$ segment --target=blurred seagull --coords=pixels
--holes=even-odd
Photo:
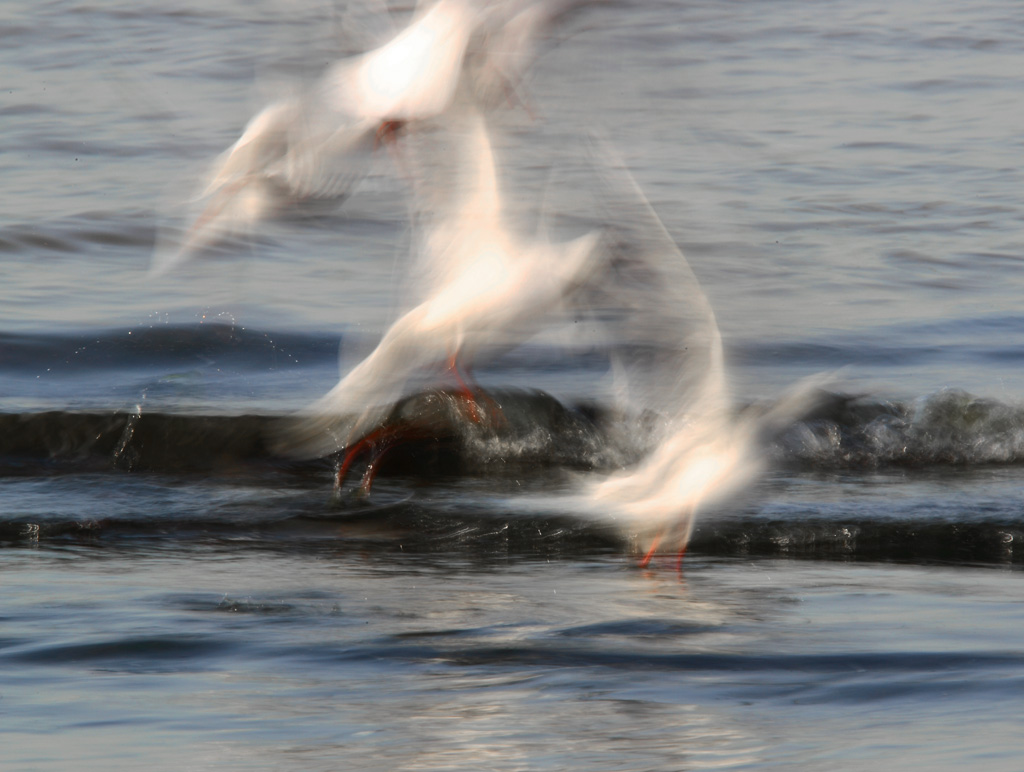
[[[608,187],[612,194],[608,209],[613,277],[604,315],[610,322],[614,367],[619,376],[621,400],[633,414],[641,413],[645,431],[654,431],[653,446],[637,465],[586,485],[583,507],[612,519],[636,540],[644,552],[642,566],[661,550],[676,551],[681,561],[697,516],[729,502],[757,480],[765,468],[765,440],[813,407],[819,380],[804,384],[766,410],[736,412],[729,397],[721,335],[712,308],[690,266],[624,166],[606,148]]]
[[[511,105],[521,105],[532,118],[534,113],[523,87],[530,70],[543,52],[545,43],[550,43],[556,26],[578,10],[605,0],[508,0],[490,6],[480,28],[481,41],[471,47],[467,60],[471,90],[478,104],[489,109],[503,101]]]
[[[599,258],[599,236],[595,231],[564,244],[553,244],[543,238],[525,240],[506,229],[491,144],[482,117],[473,115],[459,168],[463,171],[450,211],[435,215],[422,245],[429,283],[425,299],[398,319],[383,337],[376,349],[316,404],[294,430],[289,443],[297,454],[320,457],[343,448],[359,448],[367,434],[377,428],[401,395],[408,379],[425,368],[440,367],[451,370],[470,403],[471,416],[476,418],[472,392],[457,370],[522,342],[540,330],[569,293],[584,280]]]
[[[193,252],[250,227],[288,202],[345,197],[365,174],[373,148],[394,141],[396,133],[408,122],[432,118],[447,110],[456,92],[468,43],[479,22],[479,11],[467,0],[440,0],[417,14],[409,26],[380,48],[332,64],[311,88],[268,105],[250,120],[241,137],[220,157],[200,198],[206,205],[185,236],[176,254],[157,255],[153,272],[162,273]]]

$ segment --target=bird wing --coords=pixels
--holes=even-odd
[[[484,15],[476,40],[471,43],[467,66],[471,88],[477,99],[483,106],[492,107],[504,101],[514,104],[518,102],[529,109],[528,101],[523,92],[523,84],[536,61],[552,44],[553,32],[558,24],[581,8],[594,4],[599,0],[507,0],[492,5]]]
[[[295,456],[310,458],[324,456],[346,447],[380,425],[403,394],[407,381],[416,370],[443,357],[443,342],[432,336],[423,324],[423,308],[418,306],[398,320],[386,333],[374,351],[344,377],[333,389],[304,411],[299,420],[292,425],[281,443],[282,449]]]
[[[692,268],[618,156],[603,142],[595,140],[592,153],[600,163],[602,204],[610,255],[607,266],[590,289],[590,301],[608,333],[608,346],[620,376],[620,397],[635,412],[650,410],[675,421],[696,410],[704,413],[728,409],[728,400],[721,335],[712,308]]]
[[[290,132],[290,125],[301,113],[301,103],[295,99],[282,99],[267,105],[249,121],[238,140],[218,158],[213,167],[207,184],[199,198],[208,197],[231,182],[266,169],[285,153]]]
[[[410,377],[419,369],[454,356],[463,339],[466,318],[480,319],[473,306],[494,282],[486,260],[503,249],[488,250],[487,244],[494,244],[493,222],[498,219],[500,200],[490,147],[482,121],[473,123],[463,143],[460,139],[454,178],[442,197],[454,203],[434,214],[424,243],[431,276],[422,280],[424,297],[390,327],[373,353],[349,372],[329,393],[312,405],[287,438],[285,444],[297,455],[324,455],[348,444],[381,421],[401,395]]]
[[[466,0],[440,0],[385,45],[351,60],[348,66],[336,69],[327,85],[329,101],[335,109],[353,115],[378,120],[408,120],[431,117],[444,111],[450,103],[457,87],[469,38],[477,23],[477,13]]]
[[[511,239],[503,219],[503,201],[499,187],[495,160],[485,121],[477,112],[469,111],[452,117],[440,141],[433,141],[414,156],[418,166],[414,181],[415,282],[422,298],[432,296],[475,272],[480,274],[482,262],[489,261],[497,271],[506,272]]]
[[[349,194],[367,174],[370,167],[377,123],[361,119],[333,121],[329,117],[318,113],[318,109],[314,104],[307,115],[301,117],[292,127],[286,151],[267,171],[268,176],[286,189],[297,199],[320,198],[340,198]]]

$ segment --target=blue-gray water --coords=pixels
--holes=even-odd
[[[271,222],[234,255],[196,262],[158,281],[146,276],[156,239],[182,224],[183,207],[213,157],[230,144],[282,77],[309,77],[358,43],[357,14],[331,2],[139,3],[68,0],[0,8],[0,412],[0,761],[5,769],[575,769],[1020,769],[1024,534],[1024,279],[1022,9],[1013,2],[613,2],[584,10],[563,26],[529,82],[536,120],[517,110],[503,115],[500,145],[515,201],[527,209],[554,173],[554,205],[571,209],[582,134],[598,127],[614,142],[703,283],[722,328],[738,402],[768,398],[806,374],[838,370],[836,396],[772,448],[774,470],[749,500],[699,523],[680,575],[670,559],[642,571],[622,538],[557,508],[517,507],[517,493],[547,495],[588,460],[558,432],[517,458],[402,460],[377,480],[370,505],[332,503],[330,462],[286,462],[269,451],[275,417],[306,405],[337,382],[339,350],[363,351],[393,317],[409,244],[405,187],[384,162],[342,208]],[[539,342],[478,374],[510,404],[587,428],[606,370],[594,358],[566,359]]]

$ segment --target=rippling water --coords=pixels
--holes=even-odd
[[[837,370],[837,388],[812,415],[773,444],[773,472],[745,503],[699,523],[681,574],[671,559],[641,571],[621,535],[556,503],[576,473],[615,464],[601,427],[605,362],[535,342],[479,373],[521,432],[499,447],[460,438],[394,452],[367,502],[331,498],[332,461],[297,463],[274,454],[278,418],[323,394],[337,381],[339,349],[347,360],[366,350],[393,317],[409,244],[404,183],[382,162],[342,208],[273,221],[249,242],[157,281],[146,277],[155,242],[178,227],[204,170],[284,78],[308,78],[358,44],[363,15],[336,2],[134,3],[65,0],[2,10],[0,291],[0,758],[9,769],[394,769],[1019,768],[1023,649],[1020,642],[1024,524],[1024,232],[1022,226],[1020,38],[1024,11],[1012,2],[612,2],[585,9],[566,24],[529,83],[537,120],[518,110],[504,115],[498,151],[508,168],[512,205],[527,210],[550,177],[553,207],[576,219],[582,132],[599,127],[615,143],[706,289],[721,325],[739,404],[766,399],[804,375]]]

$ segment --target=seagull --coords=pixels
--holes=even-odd
[[[593,231],[566,243],[553,244],[544,237],[524,238],[508,229],[505,221],[491,144],[483,118],[475,113],[470,116],[452,206],[434,210],[421,249],[425,268],[425,298],[400,317],[383,336],[375,351],[348,373],[330,392],[313,405],[292,432],[289,444],[295,454],[308,457],[323,456],[344,448],[351,450],[365,446],[365,439],[379,426],[401,395],[408,379],[429,368],[451,371],[470,404],[470,417],[478,421],[472,391],[458,372],[485,358],[520,344],[550,321],[566,296],[583,283],[600,258],[599,232]]]
[[[470,72],[470,88],[478,104],[489,108],[503,101],[513,105],[522,105],[530,117],[534,117],[534,111],[524,93],[523,85],[531,69],[543,51],[543,43],[549,42],[556,25],[580,9],[604,0],[509,0],[491,7],[480,27],[480,36],[484,39],[469,50],[466,67]]]
[[[765,410],[737,412],[730,398],[721,335],[712,306],[687,261],[621,161],[605,147],[607,188],[612,192],[607,215],[611,237],[612,284],[604,314],[609,321],[613,368],[619,380],[620,405],[634,415],[640,414],[643,429],[654,432],[650,448],[636,465],[584,484],[583,507],[614,522],[641,546],[643,567],[660,551],[675,551],[681,561],[698,515],[725,505],[747,490],[763,473],[766,461],[765,438],[794,422],[815,404],[820,380],[809,380]],[[626,424],[634,434],[637,425]]]
[[[199,199],[205,204],[174,254],[159,255],[153,270],[161,274],[191,254],[226,237],[242,233],[284,205],[314,199],[343,199],[365,175],[374,149],[384,143],[392,147],[398,131],[409,122],[434,118],[448,109],[456,93],[469,40],[479,23],[480,13],[469,0],[440,0],[417,14],[409,25],[380,48],[335,62],[311,87],[267,105],[249,121],[240,138],[219,158]]]

